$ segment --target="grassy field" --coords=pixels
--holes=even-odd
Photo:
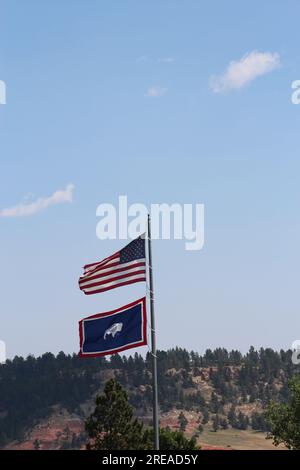
[[[239,450],[283,450],[283,447],[276,448],[273,444],[271,440],[265,440],[266,434],[264,433],[251,430],[241,431],[233,429],[221,430],[213,433],[210,426],[209,428],[205,428],[198,441],[203,448],[206,446],[213,446]]]

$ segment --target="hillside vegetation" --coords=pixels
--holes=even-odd
[[[209,430],[216,433],[228,429],[250,431],[266,431],[268,427],[263,413],[271,399],[282,402],[288,398],[288,379],[298,372],[291,360],[291,351],[283,351],[277,352],[271,349],[261,349],[257,352],[252,347],[247,354],[243,355],[238,351],[229,352],[224,349],[209,350],[202,356],[197,353],[178,348],[170,350],[158,352],[158,375],[160,414],[162,423],[191,434],[196,434],[201,440],[201,434]],[[62,352],[55,356],[49,352],[38,358],[30,356],[25,359],[17,357],[0,366],[0,442],[1,448],[13,441],[22,440],[28,431],[51,415],[54,409],[60,408],[83,419],[91,409],[95,394],[102,390],[107,379],[114,377],[127,389],[136,414],[148,425],[151,420],[152,394],[151,359],[150,353],[144,358],[137,354],[128,358],[115,355],[109,361],[104,358],[82,359],[75,355],[67,355]],[[73,446],[77,447],[82,444],[82,438],[77,440],[72,436]]]

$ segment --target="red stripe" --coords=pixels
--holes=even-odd
[[[114,258],[115,257],[119,256],[120,252],[118,252],[106,258],[101,261],[93,263],[87,264],[83,267],[85,268],[88,268],[94,265],[102,263]]]
[[[97,286],[106,284],[122,279],[130,277],[134,276],[132,275],[146,274],[146,271],[144,270],[140,270],[135,272],[125,274],[118,276],[102,281],[89,284],[85,286],[81,286],[80,289],[82,290]]]
[[[86,282],[87,281],[100,278],[103,277],[116,273],[126,271],[137,267],[146,266],[146,264],[145,262],[141,262],[141,263],[134,264],[134,265],[121,268],[112,270],[110,273],[110,271],[104,272],[106,273],[99,274],[92,276],[85,276],[81,277],[79,281],[79,285]],[[119,263],[116,263],[114,266],[119,265]],[[108,269],[114,265],[112,265],[108,268],[105,269]]]
[[[116,288],[127,285],[139,282],[142,282],[146,280],[146,277],[142,277],[144,278],[140,278],[133,280],[121,283],[121,282],[115,285],[105,288],[97,290],[90,292],[86,292],[82,289],[85,294],[86,295],[90,295],[103,292]]]
[[[82,358],[92,358],[104,356],[109,355],[113,355],[118,353],[129,349],[147,345],[147,340],[145,337],[142,341],[135,343],[131,345],[127,345],[117,349],[113,351],[101,352],[103,353],[86,354],[81,351],[79,353],[79,357]]]
[[[106,264],[110,261],[115,258],[118,258],[120,254],[119,252],[118,252],[113,255],[97,263],[95,263],[89,264],[84,266],[84,269],[86,269],[90,267],[95,266],[95,268],[101,267],[102,266]],[[90,271],[93,272],[93,269]]]
[[[118,266],[121,263],[118,261],[114,262],[107,263],[103,265],[97,266],[95,269],[88,271],[81,276],[81,278],[86,277],[88,277],[94,274],[95,274],[103,269],[109,269],[112,267]]]
[[[83,280],[84,279],[88,280],[90,276],[91,276],[97,273],[103,269],[110,269],[110,268],[118,266],[120,264],[118,260],[117,262],[113,263],[111,263],[108,267],[107,265],[101,266],[98,267],[93,270],[89,271],[88,271],[81,276],[79,280]]]

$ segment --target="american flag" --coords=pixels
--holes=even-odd
[[[89,264],[84,266],[84,273],[79,280],[79,288],[87,295],[99,293],[122,286],[142,281],[146,281],[146,266],[145,243],[144,234],[130,243],[124,248],[111,256],[99,262]]]

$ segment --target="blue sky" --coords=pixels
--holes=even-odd
[[[77,321],[85,316],[116,307],[143,294],[143,285],[86,298],[76,287],[82,264],[106,257],[123,243],[96,239],[96,207],[103,202],[117,203],[118,195],[127,194],[130,203],[205,203],[205,246],[200,252],[186,252],[181,241],[156,241],[154,247],[158,347],[166,348],[178,345],[200,351],[219,346],[247,350],[250,345],[288,348],[300,336],[299,265],[299,137],[300,107],[291,103],[291,82],[300,78],[300,58],[297,41],[300,7],[298,1],[157,1],[73,1],[1,0],[0,79],[7,84],[7,104],[0,106],[0,210],[52,195],[70,184],[74,184],[73,202],[51,205],[41,212],[25,217],[0,217],[0,244],[1,339],[6,342],[8,355],[78,350]],[[215,93],[211,86],[211,77],[223,75],[232,61],[240,61],[253,51],[271,55],[278,66],[263,73],[239,88],[234,87],[225,93]]]

